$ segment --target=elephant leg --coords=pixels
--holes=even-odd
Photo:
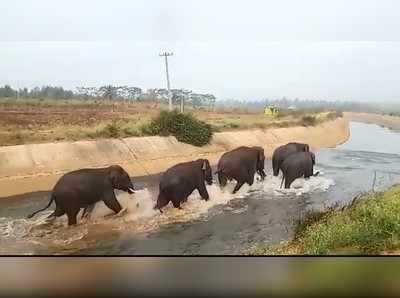
[[[161,209],[167,205],[168,205],[169,201],[171,200],[166,198],[169,196],[165,195],[161,190],[160,192],[157,199],[156,206],[155,204],[154,209],[159,209],[162,214],[162,210]]]
[[[81,218],[81,219],[86,218],[88,218],[89,219],[91,214],[95,207],[95,204],[91,204],[84,208]]]
[[[258,173],[261,177],[262,180],[265,180],[266,175],[264,170],[260,170],[259,172],[258,170]]]
[[[304,177],[307,179],[313,175],[313,168],[312,166],[308,168],[307,168],[304,173]]]
[[[253,172],[248,174],[248,177],[246,183],[247,181],[248,185],[252,186],[254,182],[255,171]]]
[[[200,185],[197,189],[203,200],[204,199],[206,201],[210,200],[209,199],[209,195],[205,185],[204,184],[204,183]]]
[[[290,187],[290,186],[295,179],[292,178],[294,177],[286,177],[285,180],[285,189],[289,189]]]
[[[279,172],[279,164],[277,160],[273,159],[273,176],[278,176]]]
[[[72,209],[74,210],[70,210],[67,212],[68,220],[68,224],[69,226],[74,225],[78,224],[77,223],[77,216],[79,212],[79,209]]]
[[[181,201],[179,200],[173,200],[172,202],[174,207],[178,209],[182,209],[181,205],[180,207]]]
[[[56,210],[54,211],[54,215],[55,217],[59,217],[65,214],[65,212],[61,207],[57,206],[56,205]]]
[[[233,191],[233,195],[234,194],[243,186],[244,182],[245,181],[238,181]]]
[[[59,217],[65,214],[65,211],[58,205],[56,205],[56,208],[54,212],[48,216],[47,217],[46,219],[49,220],[53,221],[54,220],[58,217]]]
[[[227,178],[225,174],[221,172],[218,172],[218,179],[220,187],[225,187],[227,183]]]
[[[273,176],[277,177],[279,174],[279,169],[273,168]]]

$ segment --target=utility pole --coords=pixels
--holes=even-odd
[[[169,99],[169,111],[172,111],[172,98],[170,88],[170,83],[168,67],[168,56],[172,56],[173,55],[172,51],[171,53],[163,52],[165,53],[159,54],[160,57],[164,57],[165,59],[166,74],[167,80],[168,97]]]
[[[184,113],[184,104],[185,96],[187,95],[181,95],[180,106],[180,112],[183,113]]]

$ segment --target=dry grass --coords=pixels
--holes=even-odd
[[[117,103],[86,101],[18,100],[0,100],[0,146],[33,143],[41,143],[59,141],[70,141],[102,138],[136,136],[144,135],[142,127],[158,114],[163,109],[167,109],[167,106],[156,103]],[[206,108],[194,109],[188,106],[185,111],[191,113],[196,117],[212,126],[215,131],[258,128],[263,129],[274,127],[287,127],[301,125],[307,125],[303,119],[305,114],[298,112],[294,115],[286,115],[277,119],[265,116],[262,111],[258,112],[236,109],[223,109],[211,111]],[[327,120],[316,117],[316,123]],[[117,133],[114,132],[117,127]]]

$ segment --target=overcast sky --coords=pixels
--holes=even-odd
[[[99,86],[103,84],[130,85],[145,88],[165,87],[164,61],[157,55],[163,50],[174,51],[174,56],[170,58],[171,88],[184,88],[199,92],[211,92],[221,99],[228,98],[253,99],[290,97],[294,98],[356,100],[399,100],[400,94],[400,1],[394,0],[296,0],[288,1],[248,0],[244,1],[222,0],[145,0],[141,1],[123,0],[94,1],[86,0],[1,0],[0,5],[0,85],[9,84],[16,87],[50,84],[73,88],[77,86]]]

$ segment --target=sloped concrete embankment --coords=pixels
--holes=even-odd
[[[400,117],[398,116],[394,116],[378,114],[370,113],[363,113],[345,112],[344,115],[345,118],[351,121],[361,122],[369,124],[375,124],[386,127],[393,130],[398,131],[400,131]]]
[[[162,172],[176,163],[200,158],[208,158],[212,164],[216,164],[219,157],[225,152],[241,145],[257,145],[265,148],[267,156],[271,156],[273,151],[277,146],[291,141],[306,142],[315,150],[324,147],[333,147],[347,140],[349,136],[348,120],[340,118],[334,121],[324,123],[316,127],[297,127],[262,130],[248,130],[216,133],[210,144],[201,148],[178,142],[174,137],[135,137],[123,139],[113,139],[90,141],[67,142],[40,144],[34,144],[0,147],[0,198],[24,193],[51,189],[57,180],[63,173],[73,170],[86,167],[101,167],[113,164],[120,164],[134,177],[142,176]]]

